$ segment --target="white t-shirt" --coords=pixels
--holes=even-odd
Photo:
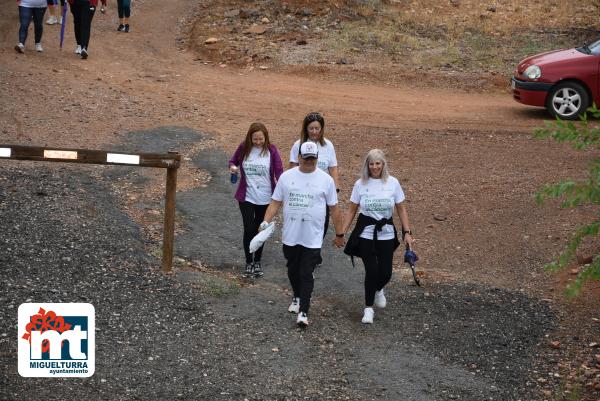
[[[289,246],[301,245],[308,248],[318,249],[322,247],[326,205],[333,206],[338,203],[334,181],[329,175],[318,169],[311,173],[304,173],[300,171],[298,166],[283,173],[280,177],[275,188],[272,199],[283,203],[283,230],[282,243]]]
[[[47,0],[21,0],[19,4],[19,6],[25,7],[28,8],[43,8],[47,7]]]
[[[335,150],[332,142],[325,138],[325,145],[321,145],[318,141],[317,143],[319,155],[318,156],[317,167],[329,174],[328,168],[332,167],[336,167],[338,165]],[[298,164],[300,140],[297,140],[293,145],[290,153],[290,157],[289,161]]]
[[[262,148],[253,147],[247,157],[242,163],[247,185],[245,200],[256,205],[265,205],[270,203],[272,191],[270,177],[270,153],[268,150],[261,157]]]
[[[350,199],[351,202],[359,205],[360,213],[378,220],[385,218],[389,218],[393,216],[395,205],[404,201],[405,197],[404,193],[398,181],[395,177],[390,176],[385,183],[382,179],[377,179],[369,178],[366,184],[360,179],[355,182]],[[382,227],[382,231],[378,231],[378,240],[388,240],[394,238],[394,229],[392,225],[387,224]],[[374,224],[365,227],[360,237],[371,240],[373,239]]]

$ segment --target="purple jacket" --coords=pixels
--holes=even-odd
[[[244,153],[244,141],[238,147],[229,162],[230,168],[233,164],[240,169],[240,181],[234,198],[240,202],[244,202],[246,197],[247,183],[242,163],[243,162],[242,158]],[[269,167],[271,186],[273,191],[278,180],[283,171],[283,165],[277,148],[272,144],[269,145],[270,159],[270,169]]]

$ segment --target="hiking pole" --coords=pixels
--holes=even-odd
[[[416,284],[420,287],[421,285],[420,281],[416,274],[415,265],[419,258],[418,257],[415,252],[411,249],[409,245],[406,245],[406,248],[404,256],[404,262],[409,264],[409,265],[411,269],[413,278]]]

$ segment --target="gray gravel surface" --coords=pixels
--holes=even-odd
[[[535,399],[531,393],[533,373],[539,358],[537,345],[554,326],[554,317],[546,305],[517,292],[464,284],[430,284],[418,289],[397,271],[387,292],[388,308],[376,312],[375,324],[366,327],[360,323],[362,308],[362,270],[351,268],[346,256],[328,246],[323,251],[324,267],[318,271],[310,326],[306,331],[295,328],[293,317],[286,310],[290,295],[279,243],[268,244],[264,257],[266,270],[264,279],[238,284],[225,281],[223,273],[238,273],[242,266],[241,219],[226,172],[226,154],[210,150],[193,159],[194,164],[215,174],[207,187],[178,194],[178,209],[187,231],[177,238],[177,254],[182,257],[207,261],[221,274],[177,271],[175,275],[162,275],[158,270],[159,262],[145,254],[146,245],[139,230],[122,211],[108,183],[112,175],[71,166],[0,163],[1,282],[0,287],[0,399],[101,399],[320,400],[324,399],[377,400],[500,400]],[[17,307],[24,302],[91,302],[96,308],[96,374],[88,379],[22,379],[17,372]]]

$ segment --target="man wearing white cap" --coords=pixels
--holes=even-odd
[[[299,151],[299,166],[288,170],[281,175],[274,190],[271,201],[266,211],[264,221],[261,225],[262,229],[268,225],[283,204],[283,228],[282,232],[283,252],[287,261],[288,275],[293,291],[293,300],[287,311],[297,314],[297,325],[302,326],[307,326],[311,295],[314,286],[313,271],[316,265],[322,261],[320,253],[322,245],[325,214],[325,205],[329,206],[336,232],[340,231],[342,224],[342,214],[338,207],[338,203],[335,183],[331,176],[317,168],[318,148],[315,143],[308,141],[301,145]],[[337,234],[334,242],[337,247],[342,247],[345,243],[343,234]]]

